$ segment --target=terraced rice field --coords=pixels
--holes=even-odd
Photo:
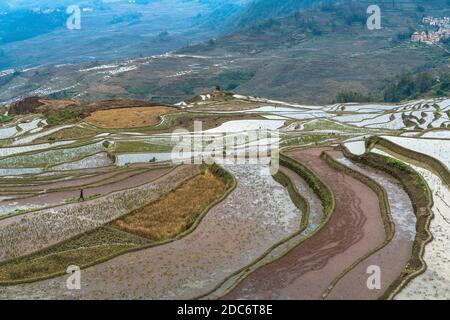
[[[242,165],[244,166],[224,166],[236,177],[237,183],[236,189],[222,202],[210,210],[193,232],[181,239],[168,244],[123,255],[85,270],[84,275],[90,285],[82,288],[77,297],[90,298],[114,297],[119,298],[129,297],[162,299],[177,298],[193,298],[210,290],[228,274],[232,273],[247,265],[264,253],[272,244],[282,240],[298,230],[300,226],[301,212],[290,202],[288,193],[266,173],[262,175],[259,167]],[[59,278],[43,282],[5,289],[7,294],[8,290],[18,290],[24,295],[42,292],[51,287],[51,296],[56,297],[60,294],[72,296],[72,293],[66,291]],[[117,282],[110,283],[106,280],[112,273],[116,275]],[[250,202],[240,202],[242,196],[253,200]],[[144,262],[152,261],[151,265]],[[247,252],[246,256],[240,253]],[[265,203],[265,207],[260,206]]]
[[[450,189],[437,174],[421,167],[411,159],[403,158],[408,164],[422,176],[430,187],[433,193],[433,202],[432,210],[434,217],[430,225],[430,230],[434,240],[428,245],[424,255],[424,260],[427,265],[427,270],[412,281],[394,298],[399,299],[448,299],[450,296],[450,286],[448,280],[450,276],[448,265],[450,261],[450,256],[447,249],[449,244],[450,221],[449,217],[450,209],[450,203],[446,200],[450,198]],[[391,156],[396,156],[395,152],[386,153],[380,150],[374,150],[374,152]]]
[[[367,166],[355,164],[343,157],[334,155],[334,157],[339,163],[372,179],[385,189],[390,211],[390,217],[386,217],[393,223],[393,230],[392,238],[379,250],[368,256],[360,262],[352,269],[342,276],[334,286],[333,290],[327,295],[327,299],[375,299],[380,297],[380,292],[386,292],[391,284],[398,278],[399,278],[409,261],[416,234],[416,218],[412,204],[407,193],[404,191],[399,182],[383,173],[375,170]],[[372,265],[378,265],[383,271],[383,276],[381,279],[381,291],[367,290],[366,282],[367,282],[366,269]]]
[[[214,93],[202,94],[176,106],[134,107],[136,102],[119,101],[122,108],[107,107],[108,102],[68,123],[54,124],[43,114],[18,114],[0,126],[0,299],[339,299],[450,299],[449,244],[450,224],[449,121],[450,99],[430,99],[396,104],[341,104],[310,106],[255,97]],[[236,143],[231,146],[218,145],[215,163],[189,163],[225,136]],[[81,268],[81,290],[68,290],[66,268],[74,264]],[[184,154],[185,164],[174,163],[172,151],[175,146],[201,148]],[[274,136],[248,135],[249,130],[253,133],[271,132]],[[195,120],[203,120],[200,132],[196,130]],[[187,129],[172,135],[174,129]],[[56,105],[67,105],[67,101],[59,101]]]
[[[321,230],[313,237],[305,241],[282,258],[256,271],[236,287],[226,298],[267,299],[320,299],[333,280],[337,276],[357,258],[366,254],[383,242],[385,235],[377,196],[372,190],[350,176],[344,174],[329,166],[325,161],[320,158],[320,154],[328,149],[308,149],[304,151],[292,151],[288,155],[310,167],[312,171],[330,187],[336,198],[336,204],[331,218]]]

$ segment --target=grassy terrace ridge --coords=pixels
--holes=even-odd
[[[388,140],[381,137],[371,137],[367,142],[368,146],[375,146],[388,149],[389,150],[395,150],[395,153],[420,163],[420,166],[437,173],[447,186],[450,186],[450,173],[446,166],[439,160],[433,157],[423,153],[413,151]]]
[[[224,199],[234,188],[236,183],[234,179],[227,171],[216,165],[202,167],[202,172],[161,197],[157,200],[106,225],[98,228],[34,253],[0,263],[0,285],[8,285],[38,281],[62,275],[69,265],[77,265],[84,268],[103,262],[125,253],[143,249],[173,241],[192,232],[203,217],[212,207]],[[126,228],[119,221],[134,221],[133,227],[131,233],[120,230]],[[146,220],[135,221],[136,214],[140,217],[158,218],[157,222]],[[151,223],[151,229],[146,225],[142,228],[135,223]],[[178,200],[181,192],[184,200],[181,207]],[[172,210],[170,217],[164,214],[163,210]],[[145,238],[132,233],[139,233],[144,230]],[[158,207],[162,210],[155,215],[153,210]],[[174,201],[178,203],[177,207],[173,209]],[[198,197],[192,197],[192,193],[196,193]]]
[[[280,165],[284,166],[290,169],[302,177],[311,188],[315,192],[319,198],[321,200],[325,215],[327,216],[332,213],[332,211],[334,208],[334,196],[331,190],[308,168],[304,165],[297,161],[296,161],[282,153],[280,153]]]
[[[45,143],[57,141],[71,140],[75,139],[86,138],[90,138],[101,132],[93,128],[85,127],[81,128],[77,126],[73,126],[75,127],[65,128],[45,136],[39,138],[33,141],[33,143]]]
[[[169,145],[154,144],[152,143],[140,141],[117,141],[114,150],[115,153],[121,153],[144,152],[171,152],[173,148]]]
[[[417,220],[416,225],[416,237],[414,243],[410,261],[404,271],[396,281],[390,285],[388,289],[383,294],[379,299],[391,299],[411,280],[422,273],[426,270],[426,264],[423,259],[425,245],[432,240],[432,236],[429,227],[433,214],[431,210],[433,203],[432,193],[422,176],[407,164],[393,158],[372,153],[368,153],[362,156],[356,156],[351,153],[344,147],[343,149],[344,155],[353,161],[362,163],[380,170],[392,176],[398,180],[411,199]],[[393,150],[387,149],[388,153],[395,153]]]
[[[140,247],[149,243],[149,240],[144,239],[106,227],[102,227],[90,232],[89,232],[33,254],[5,262],[0,264],[0,284],[5,284],[24,281],[31,281],[35,279],[45,278],[52,275],[63,274],[68,265],[75,264],[81,266],[85,266],[93,261],[100,260]]]
[[[302,214],[302,218],[300,228],[301,232],[307,228],[309,220],[309,213],[310,209],[307,201],[304,197],[300,195],[295,186],[293,182],[288,175],[287,175],[280,170],[278,170],[276,174],[272,176],[274,180],[286,188],[292,201],[297,208],[301,210]]]

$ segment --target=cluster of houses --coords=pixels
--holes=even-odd
[[[450,38],[450,17],[436,18],[428,16],[423,18],[422,22],[426,25],[437,28],[437,31],[428,31],[416,32],[412,35],[411,40],[413,42],[420,42],[431,45],[438,43],[442,41]]]

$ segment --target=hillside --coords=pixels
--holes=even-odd
[[[255,23],[262,20],[266,20],[271,18],[275,18],[289,15],[293,12],[308,8],[316,4],[329,2],[333,2],[336,0],[289,0],[283,1],[261,0],[257,0],[252,2],[236,17],[235,21],[231,22],[234,25],[241,28]]]
[[[0,8],[0,70],[12,68],[26,68],[54,64],[79,63],[96,60],[107,61],[159,54],[178,49],[189,43],[198,43],[207,38],[216,37],[220,30],[220,23],[225,19],[216,13],[230,14],[224,8],[230,7],[236,12],[243,8],[245,0],[222,0],[212,1],[178,0],[134,1],[123,0],[113,1],[84,0],[75,2],[80,7],[81,30],[70,30],[66,28],[66,22],[69,16],[66,12],[67,7],[73,3],[69,1],[48,1],[40,0],[31,2],[23,1],[8,4],[13,7]],[[216,29],[209,28],[215,24]],[[47,50],[51,46],[52,50]]]
[[[349,1],[345,3],[322,5],[279,19],[271,19],[256,23],[239,32],[226,36],[215,41],[184,49],[179,53],[218,55],[234,54],[249,56],[246,66],[253,75],[250,80],[237,86],[239,91],[245,93],[251,92],[276,98],[286,96],[314,103],[330,102],[341,90],[354,90],[366,93],[380,90],[385,79],[392,78],[404,71],[417,72],[441,66],[447,62],[448,54],[442,47],[411,44],[408,38],[416,28],[423,15],[445,16],[450,10],[448,1],[418,1],[386,2],[381,6],[382,14],[382,30],[369,31],[366,26],[367,15],[366,10],[369,2],[365,1],[354,2]],[[420,4],[425,8],[424,12],[418,12],[416,7]]]
[[[202,44],[188,46],[174,53],[123,61],[104,62],[100,60],[64,66],[48,66],[0,76],[0,102],[6,103],[28,95],[49,96],[55,98],[74,98],[89,101],[123,98],[175,103],[219,86],[223,89],[243,94],[264,96],[276,99],[284,99],[312,104],[331,103],[341,92],[356,92],[365,98],[371,93],[379,97],[383,96],[383,89],[386,80],[391,81],[404,72],[416,74],[429,70],[437,76],[448,71],[448,45],[428,45],[411,43],[409,39],[424,15],[442,16],[450,14],[450,5],[447,0],[420,1],[407,0],[399,2],[386,1],[382,6],[382,30],[369,31],[366,26],[368,1],[350,1],[318,6],[280,18],[264,20],[222,37],[206,41]],[[439,87],[430,91],[430,95],[441,92]]]

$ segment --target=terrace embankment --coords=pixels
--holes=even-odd
[[[0,296],[55,298],[59,299],[70,298],[116,298],[157,299],[192,298],[211,291],[217,284],[231,274],[250,264],[261,256],[276,243],[281,241],[299,230],[302,214],[292,202],[286,189],[273,180],[270,175],[268,166],[261,167],[254,165],[226,165],[225,168],[236,177],[237,183],[236,189],[209,211],[191,233],[175,241],[159,246],[125,254],[83,270],[82,290],[66,291],[66,276],[24,285],[0,288]]]
[[[287,155],[308,166],[323,181],[328,184],[335,196],[335,209],[328,221],[313,237],[307,239],[284,256],[252,273],[223,298],[230,299],[319,299],[333,280],[356,260],[370,252],[385,241],[385,232],[380,210],[378,197],[374,191],[364,184],[343,172],[331,167],[320,156],[323,151],[329,151],[329,148],[313,148],[304,150],[289,151]]]
[[[385,244],[381,248],[366,258],[340,277],[327,297],[329,299],[376,299],[381,297],[395,280],[400,277],[406,268],[410,260],[416,233],[416,218],[412,203],[408,195],[399,182],[395,179],[380,171],[366,165],[351,162],[340,154],[335,153],[328,153],[335,161],[349,169],[361,174],[365,177],[371,179],[385,190],[379,199],[383,200],[387,200],[390,211],[391,217],[385,217],[387,223],[393,223],[391,234],[392,240],[388,238]],[[379,288],[370,290],[367,286],[368,275],[367,272],[368,268],[373,265],[378,266],[381,272],[380,284]]]
[[[48,180],[39,181],[36,179],[31,180],[27,183],[21,183],[23,179],[17,179],[14,181],[4,181],[7,179],[0,179],[0,191],[2,195],[18,193],[31,193],[31,194],[45,191],[49,192],[73,188],[77,188],[82,186],[99,185],[105,183],[110,183],[111,181],[120,180],[125,176],[144,172],[146,169],[138,168],[130,168],[118,169],[112,166],[109,171],[102,171],[97,174],[84,174],[81,172],[77,172],[74,174],[70,172],[65,173],[68,177],[64,179]]]

